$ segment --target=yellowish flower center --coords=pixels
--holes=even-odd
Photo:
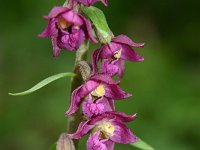
[[[58,25],[63,29],[65,29],[71,26],[72,24],[68,22],[62,17],[61,16],[58,20]]]
[[[74,26],[74,29],[79,30],[81,28],[78,26]]]
[[[114,58],[119,59],[121,57],[122,51],[122,47],[121,49],[117,51],[114,55]]]
[[[99,125],[98,126],[98,130],[99,128],[102,134],[103,138],[107,138],[114,135],[115,128],[110,122],[104,121]]]
[[[105,90],[104,85],[100,84],[95,90],[91,92],[91,95],[97,97],[101,97],[105,95]]]

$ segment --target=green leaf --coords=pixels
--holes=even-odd
[[[130,144],[130,145],[138,148],[144,150],[154,150],[154,148],[153,148],[149,145],[140,139],[138,140],[140,141]]]
[[[45,79],[34,86],[28,90],[24,91],[25,92],[15,93],[9,93],[9,95],[16,96],[21,96],[30,94],[36,91],[52,82],[65,77],[72,77],[76,75],[73,73],[59,73],[61,74],[54,75]]]
[[[112,35],[109,27],[108,26],[104,13],[99,9],[93,6],[89,6],[91,7],[82,7],[81,9],[84,15],[85,15],[91,20],[95,27],[97,32],[97,36],[98,36],[100,41],[105,44],[106,43],[110,43],[111,41],[112,36],[110,35]]]

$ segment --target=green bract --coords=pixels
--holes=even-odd
[[[90,19],[95,27],[96,31],[96,33],[100,41],[100,42],[104,44],[109,43],[111,42],[112,34],[106,20],[104,13],[99,9],[93,6],[89,6],[91,7],[82,7],[81,10],[83,13],[85,15]]]

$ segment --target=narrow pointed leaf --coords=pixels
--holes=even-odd
[[[73,73],[59,73],[61,74],[54,75],[47,78],[43,80],[28,90],[24,91],[25,92],[15,93],[9,93],[9,95],[16,96],[21,96],[30,94],[49,84],[52,82],[65,77],[72,77],[76,75]]]
[[[149,145],[140,139],[138,140],[140,141],[130,144],[130,145],[142,150],[154,150],[154,148],[153,148]]]
[[[109,27],[106,20],[104,13],[99,9],[93,6],[89,6],[91,7],[82,7],[81,9],[84,15],[90,19],[95,27],[97,32],[97,36],[98,36],[100,41],[105,44],[106,43],[110,43],[111,41],[111,37],[112,35]]]

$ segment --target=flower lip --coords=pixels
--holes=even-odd
[[[82,106],[82,110],[84,115],[89,118],[93,118],[92,117],[100,115],[108,111],[114,111],[115,109],[113,102],[115,100],[110,100],[104,97],[99,98],[95,99],[93,98],[91,94],[89,95],[87,100],[83,102]]]
[[[90,135],[87,141],[87,150],[108,150],[107,145],[107,141],[109,140],[101,140],[100,137],[101,133],[99,130],[97,133],[93,134]],[[112,141],[110,144],[114,145]],[[111,150],[110,148],[109,150]]]

